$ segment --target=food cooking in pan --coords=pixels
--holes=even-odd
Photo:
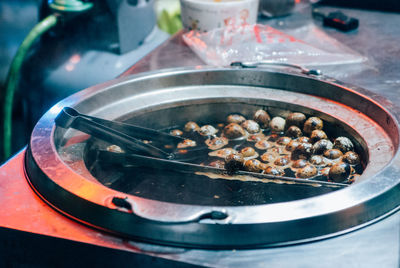
[[[324,128],[324,121],[316,116],[307,117],[304,113],[294,112],[290,113],[285,117],[279,116],[271,117],[265,109],[258,109],[250,119],[240,114],[228,114],[225,123],[200,125],[192,121],[187,122],[181,129],[171,129],[170,134],[178,133],[182,137],[188,140],[187,143],[193,145],[203,143],[210,149],[208,159],[200,164],[226,169],[228,173],[233,174],[239,170],[268,174],[276,176],[284,176],[305,179],[312,179],[316,178],[339,183],[351,183],[363,172],[359,154],[356,152],[354,144],[350,138],[345,136],[339,136],[335,137],[326,132]]]

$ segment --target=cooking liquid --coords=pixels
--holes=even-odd
[[[93,157],[86,157],[86,164],[91,173],[97,178],[99,182],[110,188],[123,192],[141,197],[162,201],[175,203],[200,205],[233,206],[265,204],[292,201],[328,193],[339,189],[334,187],[321,186],[317,181],[328,181],[327,176],[323,174],[325,168],[341,160],[340,159],[332,160],[326,159],[325,165],[317,166],[318,175],[308,179],[316,183],[299,183],[295,181],[290,181],[275,179],[262,179],[250,176],[221,174],[197,172],[195,174],[169,170],[154,169],[132,165],[128,166],[111,165],[97,160]],[[264,150],[255,148],[255,143],[247,140],[248,136],[243,139],[230,140],[223,148],[231,148],[237,151],[249,146],[254,148],[258,155],[257,159],[269,165],[278,167],[284,170],[286,177],[295,177],[298,168],[292,167],[292,160],[286,166],[278,166],[273,163],[276,158],[283,157],[290,157],[291,152],[285,149],[285,145],[279,145],[274,141],[270,141],[271,147]],[[216,160],[224,161],[223,157],[209,156],[219,150],[209,150],[209,154],[206,153],[189,162],[202,165],[208,165]],[[213,137],[202,136],[196,132],[191,133],[183,132],[183,137],[196,141],[197,146],[205,146],[205,140]],[[100,148],[104,150],[111,145],[96,140],[93,146],[89,146],[88,153]],[[362,173],[362,165],[353,166],[353,173],[348,182],[349,183]],[[262,161],[260,157],[266,152],[271,153],[273,160],[268,163]],[[219,131],[214,135],[220,138],[225,124],[212,124]],[[261,130],[267,139],[272,136],[269,130]],[[165,129],[166,133],[174,129],[183,130],[183,126]],[[165,149],[173,151],[170,146],[166,145]],[[283,136],[282,132],[279,136]]]

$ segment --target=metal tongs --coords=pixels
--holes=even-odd
[[[177,143],[184,141],[184,138],[171,135],[160,131],[120,122],[107,120],[83,114],[70,107],[64,107],[55,120],[57,126],[65,128],[72,128],[78,130],[105,141],[119,146],[124,149],[136,154],[142,154],[158,158],[173,160],[184,161],[190,158],[194,154],[198,155],[200,150],[209,149],[204,147],[197,149],[196,148],[185,150],[177,150],[173,152],[167,152],[157,147],[142,141],[141,139],[155,141],[159,144],[166,145],[168,142]]]
[[[109,163],[119,164],[125,166],[136,165],[145,166],[158,169],[168,169],[183,172],[197,172],[226,173],[225,169],[189,163],[184,163],[184,161],[191,160],[202,155],[202,150],[210,150],[206,147],[200,145],[196,148],[188,148],[188,150],[176,150],[173,152],[167,152],[155,146],[144,142],[139,139],[150,140],[163,144],[170,142],[178,143],[184,141],[184,138],[171,135],[160,131],[115,121],[111,121],[82,114],[70,107],[64,107],[55,120],[56,125],[63,128],[72,128],[78,130],[105,141],[119,146],[124,149],[130,151],[127,153],[120,153],[103,150],[98,150],[98,158]],[[262,179],[275,179],[279,181],[312,185],[316,184],[327,187],[342,188],[347,186],[346,184],[300,179],[248,172],[244,171],[238,171],[236,175],[250,175]]]

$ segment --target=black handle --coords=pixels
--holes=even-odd
[[[71,107],[65,107],[56,118],[55,121],[56,125],[65,128],[73,128],[108,142],[119,146],[125,149],[131,150],[135,152],[139,151],[151,156],[168,159],[174,158],[174,155],[166,152],[158,148],[117,130],[97,122],[91,117],[82,115]]]

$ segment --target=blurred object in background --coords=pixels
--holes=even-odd
[[[182,29],[181,12],[179,0],[156,0],[155,4],[155,8],[157,16],[157,24],[160,29],[172,35]]]
[[[201,33],[197,31],[191,31],[182,36],[187,45],[208,65],[221,66],[228,66],[233,62],[252,62],[251,65],[258,62],[292,64],[307,67],[316,67],[334,65],[357,64],[366,61],[367,59],[334,39],[313,25],[309,25],[309,27],[303,27],[290,31],[282,32],[267,25],[256,24],[256,25],[235,26],[215,29],[205,33]]]
[[[218,28],[251,24],[256,24],[258,13],[259,0],[225,1],[221,0],[217,1],[209,0],[180,0],[181,6],[181,15],[183,27],[188,31],[195,30],[204,32]]]
[[[39,0],[2,0],[0,3],[0,101],[3,103],[5,92],[5,87],[6,79],[9,68],[14,56],[18,49],[18,48],[26,36],[38,21],[38,4]],[[15,135],[14,139],[16,143],[23,144],[26,139],[24,135]],[[21,106],[15,111],[20,118],[24,112],[25,107]],[[15,129],[16,133],[23,133],[24,129],[24,125],[20,124]],[[0,118],[3,119],[3,106],[0,110]],[[3,142],[0,143],[0,151],[3,152]],[[0,136],[2,142],[3,135],[3,130],[1,130]]]
[[[8,1],[2,0],[0,3],[0,87],[4,84],[10,63],[11,63],[13,57],[22,41],[29,32],[38,21],[38,0],[12,0]]]
[[[323,26],[328,27],[334,28],[344,32],[348,32],[357,29],[359,25],[359,20],[356,18],[350,17],[340,11],[336,11],[327,13],[321,12],[316,8],[312,10],[312,15],[314,19],[321,20],[323,24]]]
[[[300,2],[296,0],[260,0],[259,11],[262,15],[270,18],[275,17],[285,16],[290,14],[293,10],[296,2]]]
[[[108,7],[104,6],[103,10],[99,10],[99,12],[107,12],[104,10],[109,9],[111,11],[114,21],[106,22],[111,24],[116,22],[118,33],[118,45],[120,54],[129,52],[143,44],[145,39],[154,29],[156,21],[156,16],[154,10],[154,0],[138,0],[134,1],[128,0],[107,0]],[[100,1],[94,1],[95,4],[100,5]],[[105,25],[98,25],[103,27]]]
[[[93,1],[93,8],[86,14],[60,24],[45,35],[32,47],[28,54],[21,71],[20,84],[15,96],[13,116],[13,153],[22,148],[27,142],[34,125],[42,115],[46,111],[58,101],[80,90],[115,78],[166,40],[170,36],[158,28],[154,8],[154,0],[109,0],[105,1]],[[5,77],[12,58],[15,52],[27,33],[31,30],[35,23],[51,13],[48,1],[30,1],[29,9],[23,9],[24,1],[4,0],[0,3],[1,28],[0,39],[0,53],[2,62],[1,78]],[[27,31],[17,31],[29,17],[35,17],[34,23],[24,26]],[[9,63],[4,59],[9,57]]]
[[[393,12],[400,12],[400,1],[398,0],[382,0],[378,1],[374,0],[322,0],[318,2],[319,4],[337,6],[353,8],[359,8],[364,9],[377,10]]]

